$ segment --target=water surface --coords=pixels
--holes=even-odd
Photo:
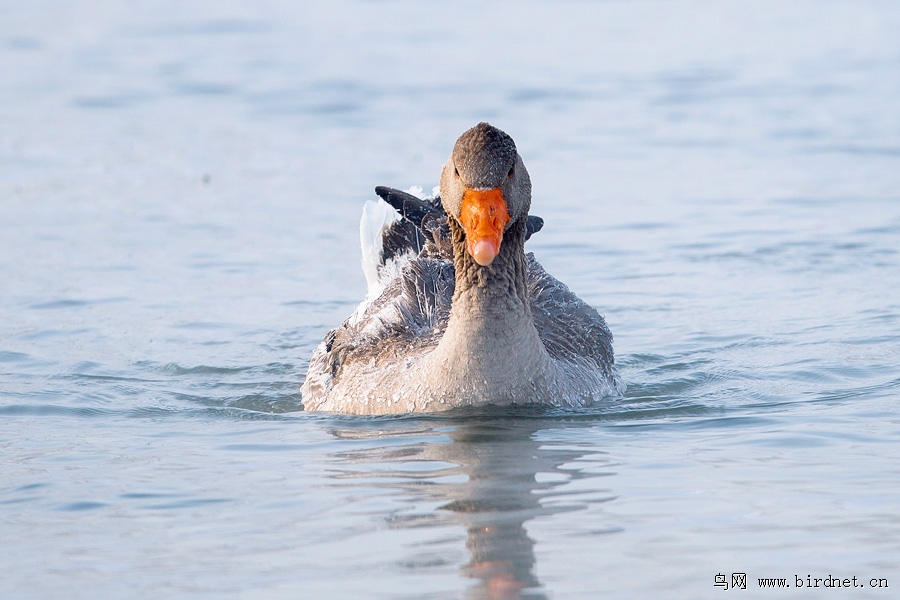
[[[0,2],[0,453],[0,596],[7,598],[155,597],[253,598],[691,598],[721,596],[714,577],[747,573],[747,596],[888,598],[900,582],[900,142],[900,13],[893,2],[566,2],[562,3],[228,2],[213,4]],[[361,207],[376,185],[432,187],[458,134],[485,119],[513,135],[534,179],[533,211],[547,223],[528,245],[545,267],[605,315],[615,336],[618,366],[629,387],[625,396],[579,411],[487,411],[367,418],[304,413],[299,390],[312,349],[365,295],[356,234]],[[862,581],[862,589],[797,589],[795,576]],[[785,578],[790,590],[761,591],[759,578]]]

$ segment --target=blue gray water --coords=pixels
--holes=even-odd
[[[703,597],[890,598],[900,585],[900,45],[900,11],[894,1],[573,2],[145,2],[0,2],[0,598],[699,598]],[[365,295],[357,239],[357,220],[375,185],[432,187],[457,135],[481,119],[513,134],[535,182],[533,209],[547,225],[528,245],[545,267],[607,317],[628,393],[591,409],[366,418],[304,413],[299,390],[313,346]],[[842,590],[806,587],[831,575],[864,586]],[[738,573],[747,573],[747,592],[714,586]],[[784,578],[790,590],[761,590],[759,578]]]

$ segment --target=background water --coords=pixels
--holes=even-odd
[[[564,2],[65,2],[0,2],[0,597],[7,598],[634,598],[720,597],[715,575],[748,574],[746,597],[891,597],[900,583],[900,9],[894,1]],[[528,245],[545,267],[608,317],[628,394],[589,410],[366,418],[303,413],[299,389],[313,347],[365,295],[356,234],[361,207],[376,185],[432,187],[457,135],[482,119],[513,134],[534,180],[534,210],[547,225]],[[857,577],[863,589],[796,588],[807,577]],[[760,590],[757,578],[786,578],[791,590]],[[868,587],[872,578],[886,578],[890,589]]]

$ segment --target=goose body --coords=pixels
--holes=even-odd
[[[615,368],[612,336],[602,316],[546,272],[524,248],[525,241],[543,225],[539,218],[528,215],[531,197],[530,178],[510,136],[486,123],[481,123],[461,136],[441,174],[440,199],[426,200],[388,188],[375,188],[382,200],[366,205],[361,226],[364,270],[370,290],[365,300],[343,324],[329,332],[313,354],[302,390],[304,409],[361,414],[378,414],[440,411],[462,406],[507,405],[589,406],[605,396],[621,394],[625,388]]]

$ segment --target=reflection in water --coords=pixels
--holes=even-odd
[[[534,541],[527,535],[524,525],[526,521],[543,512],[536,489],[540,486],[535,479],[538,472],[555,469],[560,463],[540,459],[539,444],[533,440],[534,430],[496,427],[486,424],[463,425],[449,434],[455,443],[443,446],[443,459],[458,464],[469,477],[467,482],[452,486],[446,491],[449,502],[441,508],[454,512],[467,530],[467,547],[471,553],[471,560],[464,569],[467,575],[482,581],[473,591],[472,597],[515,598],[520,590],[539,586],[535,573]]]
[[[339,457],[343,463],[351,462],[357,469],[361,463],[386,463],[394,476],[384,483],[387,474],[383,467],[367,471],[372,479],[378,477],[383,485],[401,490],[404,498],[426,495],[440,503],[437,512],[430,515],[429,525],[457,524],[464,526],[470,559],[462,568],[463,575],[480,581],[469,589],[466,597],[476,599],[546,598],[536,574],[535,542],[527,533],[525,524],[536,517],[585,507],[581,502],[541,502],[547,496],[566,495],[563,486],[580,477],[580,471],[565,466],[584,456],[586,452],[543,445],[533,435],[539,430],[560,425],[536,418],[478,418],[419,421],[370,422],[363,428],[332,429],[331,433],[342,439],[367,439],[381,443],[367,449],[341,453]],[[398,521],[407,527],[422,526],[423,518]],[[411,461],[426,466],[426,470],[409,468]],[[405,437],[409,443],[397,445]],[[372,425],[381,426],[381,430],[372,429]],[[607,489],[606,499],[612,498]]]

